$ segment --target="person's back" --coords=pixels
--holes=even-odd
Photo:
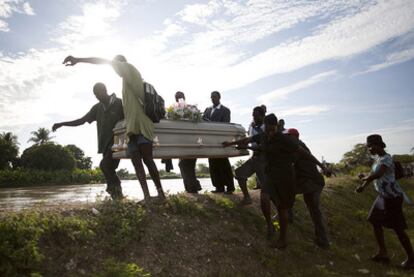
[[[145,113],[144,105],[145,101],[144,88],[144,83],[140,73],[134,66],[127,62],[117,61],[113,61],[112,65],[117,74],[123,79],[122,99],[123,98],[127,135],[135,134],[136,135],[141,134],[149,140],[153,140],[154,136],[154,125],[150,118]]]

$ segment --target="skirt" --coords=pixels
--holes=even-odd
[[[380,226],[397,230],[402,230],[407,229],[407,224],[403,212],[402,207],[403,201],[403,197],[387,198],[380,196],[378,196],[374,202],[368,216],[368,221],[375,226]]]

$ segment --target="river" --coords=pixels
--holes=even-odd
[[[4,188],[0,189],[0,209],[15,210],[28,209],[39,205],[46,206],[72,205],[86,203],[91,203],[109,196],[106,192],[106,184],[84,184],[82,185],[43,186],[34,187],[12,188]],[[137,180],[123,180],[122,183],[123,194],[129,199],[138,201],[143,199],[143,194],[140,185]],[[162,184],[165,192],[169,194],[175,194],[180,192],[184,192],[184,187],[182,179],[162,179]],[[209,178],[200,178],[199,180],[202,187],[202,192],[209,191],[214,189]],[[151,180],[147,180],[151,196],[156,196],[157,194],[154,184]]]

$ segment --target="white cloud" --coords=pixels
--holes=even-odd
[[[327,79],[328,78],[337,74],[335,70],[332,70],[315,75],[307,79],[288,86],[283,87],[264,94],[258,97],[259,102],[269,103],[268,102],[286,98],[289,94],[290,94],[308,87]]]
[[[83,4],[82,9],[82,14],[69,16],[66,20],[59,25],[58,37],[53,40],[57,41],[65,45],[73,45],[81,42],[85,43],[85,40],[103,36],[110,37],[113,35],[112,23],[120,16],[120,11],[123,5],[123,1],[107,0],[102,0]]]
[[[22,7],[25,14],[30,15],[35,15],[34,11],[29,2],[25,2],[23,5],[23,7]]]
[[[384,62],[378,64],[372,65],[365,71],[361,74],[377,71],[388,67],[394,65],[402,63],[410,60],[414,58],[414,47],[411,48],[402,50],[388,55],[386,58]]]
[[[277,115],[278,117],[295,116],[314,116],[322,113],[331,110],[331,107],[322,105],[309,105],[311,106],[297,107],[293,107],[285,109],[281,109],[273,108],[269,110],[273,110],[277,111]]]
[[[6,32],[10,31],[10,30],[6,21],[0,19],[0,31]]]
[[[35,15],[34,11],[30,5],[30,3],[22,0],[1,0],[0,3],[0,31],[5,32],[11,31],[8,25],[8,23],[3,19],[10,18],[15,13],[19,13],[29,15]]]

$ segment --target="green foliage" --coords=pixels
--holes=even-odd
[[[405,154],[403,155],[394,155],[392,156],[394,161],[398,161],[403,164],[406,163],[410,163],[414,162],[414,155]]]
[[[366,166],[370,166],[372,163],[372,159],[368,149],[365,144],[361,143],[359,143],[354,146],[353,150],[349,151],[344,154],[342,159],[340,162],[346,169],[350,169],[361,165]]]
[[[198,165],[197,163],[196,174],[205,174],[209,175],[209,168],[206,164],[202,163],[199,163]]]
[[[115,202],[104,202],[98,208],[100,215],[97,219],[96,231],[99,238],[103,243],[102,247],[114,254],[118,254],[133,241],[139,241],[141,237],[142,221],[144,217],[144,209],[139,204],[128,201],[117,201]]]
[[[97,273],[91,276],[98,277],[148,277],[152,276],[137,265],[133,263],[129,263],[117,262],[116,260],[111,258],[112,259],[107,259],[103,264],[103,270],[99,273]]]
[[[117,172],[118,177],[123,180],[128,179],[129,179],[129,175],[130,175],[127,169],[123,168],[124,169],[119,169]]]
[[[371,169],[370,167],[363,165],[359,165],[361,166],[357,166],[351,169],[350,168],[349,175],[354,176],[354,177],[359,175],[361,173],[365,174],[367,177]]]
[[[84,151],[75,145],[71,144],[64,146],[64,149],[68,150],[72,155],[74,158],[76,163],[75,164],[76,168],[81,169],[91,169],[92,163],[92,161],[90,157],[85,157]]]
[[[191,201],[186,197],[184,195],[178,194],[176,195],[171,195],[168,199],[168,205],[172,210],[176,214],[192,216],[197,215],[205,214],[205,211],[202,204]]]
[[[75,160],[70,152],[62,147],[63,146],[50,143],[45,143],[43,144],[35,145],[25,150],[24,151],[21,157],[21,163],[24,168],[37,169],[49,171],[58,170],[73,170],[75,166]]]
[[[100,169],[88,170],[84,170],[76,169],[73,171],[64,170],[52,171],[47,171],[27,169],[19,169],[15,170],[0,170],[0,187],[30,186],[36,185],[51,184],[78,184],[99,183],[104,182],[104,177]]]
[[[28,141],[29,142],[34,142],[35,144],[35,145],[48,143],[49,142],[51,141],[53,137],[50,136],[50,130],[47,129],[42,127],[43,128],[40,128],[36,131],[31,132],[32,136],[33,135]]]
[[[18,146],[7,140],[2,137],[0,137],[0,170],[10,168],[12,163],[16,161],[18,153]]]
[[[35,268],[44,257],[40,252],[38,244],[41,236],[44,232],[42,226],[43,221],[38,213],[24,214],[13,214],[0,219],[0,261],[0,276],[12,276],[25,275],[29,273],[31,269]]]

